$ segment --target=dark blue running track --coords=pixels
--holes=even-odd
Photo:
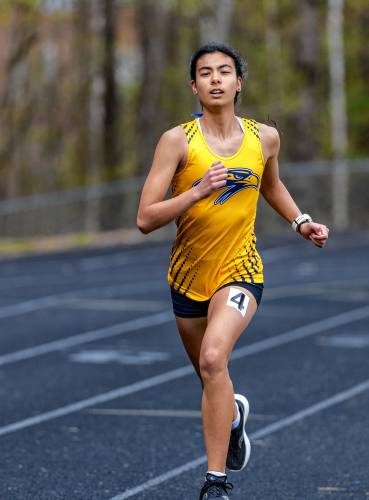
[[[187,359],[175,327],[166,278],[170,243],[157,243],[151,246],[131,246],[43,255],[0,261],[0,500],[118,500],[131,499],[196,500],[206,468],[199,409],[201,395],[199,383]],[[230,369],[236,391],[248,395],[251,411],[248,429],[252,442],[252,455],[247,469],[239,474],[230,474],[234,500],[268,500],[369,499],[369,234],[333,236],[323,251],[292,234],[284,239],[258,238],[265,266],[266,287],[260,308],[252,324],[237,343]]]

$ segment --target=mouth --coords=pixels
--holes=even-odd
[[[214,89],[210,91],[210,94],[213,95],[217,96],[219,95],[223,95],[224,93],[224,91],[220,89]]]

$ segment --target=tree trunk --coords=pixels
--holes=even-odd
[[[117,96],[115,78],[115,48],[116,26],[116,4],[115,0],[104,0],[104,25],[103,29],[104,49],[103,74],[104,84],[104,121],[103,144],[103,154],[104,166],[106,170],[108,179],[114,179],[116,176],[116,169],[118,160],[117,147],[117,118],[119,113]]]
[[[138,101],[138,142],[137,147],[139,163],[139,174],[147,172],[150,167],[155,145],[162,130],[163,125],[160,112],[160,103],[161,91],[163,80],[163,75],[166,65],[166,53],[165,36],[168,13],[169,9],[165,2],[159,2],[152,0],[140,0],[138,6],[138,21],[140,29],[140,39],[143,61],[143,71],[140,95]]]
[[[270,108],[270,112],[269,119],[279,125],[283,116],[283,73],[284,69],[283,64],[282,52],[279,21],[279,0],[264,0],[265,22],[265,43],[267,55],[267,70],[266,75],[268,87],[268,101]]]
[[[29,82],[32,77],[28,56],[38,38],[37,29],[33,24],[28,7],[21,4],[12,6],[13,19],[10,37],[9,52],[6,63],[3,77],[4,81],[0,105],[2,117],[1,121],[4,125],[1,131],[1,162],[4,166],[5,173],[4,194],[5,198],[12,198],[22,194],[22,163],[27,159],[27,152],[25,146],[25,137],[31,124],[34,111]]]
[[[319,0],[297,0],[297,14],[300,21],[297,26],[297,34],[295,56],[295,62],[299,76],[301,80],[298,105],[293,117],[291,127],[295,132],[294,142],[291,141],[289,147],[291,155],[294,160],[308,160],[312,159],[316,156],[317,140],[317,106],[318,100],[316,92],[318,81],[318,67],[320,56],[320,42],[318,22],[319,22]]]
[[[333,156],[335,161],[332,186],[333,190],[332,194],[333,202],[333,220],[336,228],[342,230],[346,229],[348,225],[348,192],[349,174],[346,159],[348,141],[347,130],[346,102],[345,91],[345,64],[343,44],[343,0],[329,0],[328,5],[327,28],[329,55],[330,89],[331,140]]]
[[[205,0],[205,13],[200,19],[200,40],[202,45],[213,41],[223,43],[228,43],[229,36],[231,27],[232,17],[234,9],[234,0]]]
[[[90,5],[91,11],[90,16],[91,46],[91,64],[90,71],[91,87],[89,111],[90,138],[89,143],[89,167],[90,165],[89,180],[91,186],[87,194],[88,200],[86,210],[86,230],[95,232],[100,229],[100,206],[99,189],[98,184],[101,180],[102,155],[102,140],[103,128],[104,106],[103,98],[104,92],[104,81],[102,71],[102,60],[95,54],[101,54],[102,31],[104,26],[104,14],[101,5],[101,0],[90,0]]]

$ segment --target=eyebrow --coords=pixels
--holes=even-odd
[[[217,69],[218,69],[227,68],[225,67],[232,69],[232,66],[228,64],[223,64],[217,67]],[[211,70],[214,68],[207,66],[203,66],[199,68],[198,71],[205,70]]]

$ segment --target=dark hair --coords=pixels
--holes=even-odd
[[[244,80],[247,75],[247,63],[235,49],[227,45],[220,43],[214,42],[210,43],[202,46],[192,55],[190,63],[190,74],[191,80],[196,80],[196,66],[198,59],[204,55],[216,52],[220,52],[232,58],[234,62],[237,76]],[[238,93],[237,91],[235,98],[235,102],[237,101]]]

